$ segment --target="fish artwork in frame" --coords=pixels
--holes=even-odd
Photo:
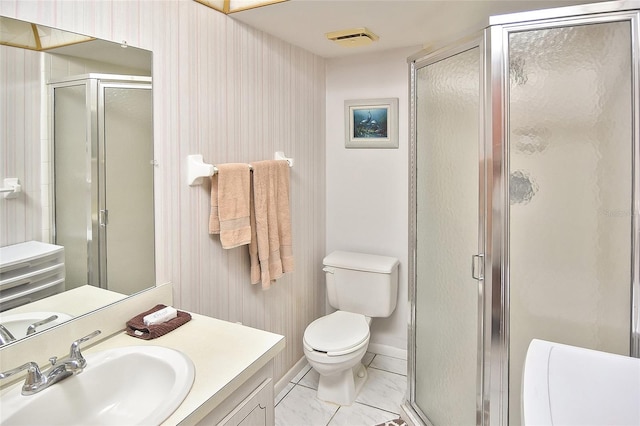
[[[383,99],[351,100],[345,100],[345,148],[398,148],[398,98],[385,98]]]

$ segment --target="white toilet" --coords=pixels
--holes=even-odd
[[[361,361],[367,349],[369,341],[369,327],[372,317],[389,317],[396,307],[398,284],[398,259],[389,257],[342,251],[336,251],[326,256],[323,262],[326,275],[327,294],[330,305],[339,310],[314,321],[305,329],[303,340],[304,352],[309,363],[320,375],[317,395],[319,399],[342,405],[352,405],[367,376],[366,369],[362,366]]]

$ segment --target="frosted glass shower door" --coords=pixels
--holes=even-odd
[[[87,128],[86,113],[87,85],[84,83],[54,88],[54,136],[55,146],[53,151],[54,169],[54,191],[55,243],[65,247],[65,289],[69,290],[87,284],[89,272],[90,247],[87,241],[87,235],[90,234],[91,226],[90,218],[91,208],[89,201],[91,197],[91,177],[88,168],[87,149]]]
[[[520,399],[523,362],[531,339],[536,338],[626,355],[630,354],[632,227],[632,165],[633,159],[632,104],[631,26],[629,20],[513,32],[509,34],[510,85],[508,90],[509,216],[509,425],[520,425]]]
[[[55,243],[65,246],[66,290],[87,284],[125,294],[134,294],[155,284],[154,213],[153,185],[154,167],[152,109],[152,85],[144,79],[132,76],[111,76],[104,74],[89,74],[51,83],[54,139],[54,211]]]
[[[479,195],[479,137],[480,61],[479,48],[476,47],[417,68],[416,72],[415,139],[416,172],[415,182],[416,217],[415,304],[414,308],[415,370],[414,402],[420,413],[435,425],[476,425],[477,378],[478,372],[478,282],[471,277],[470,264],[472,256],[478,253]]]
[[[100,145],[103,152],[104,189],[102,206],[108,213],[105,224],[101,227],[103,247],[102,251],[105,255],[106,275],[103,280],[109,290],[125,294],[132,294],[155,285],[153,170],[152,92],[151,85],[141,85],[113,83],[99,83],[100,99],[98,112],[101,119]]]

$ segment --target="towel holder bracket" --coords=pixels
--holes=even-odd
[[[187,179],[189,186],[192,186],[202,184],[202,178],[212,176],[215,172],[215,166],[208,164],[204,163],[202,155],[198,154],[194,155],[187,155]]]

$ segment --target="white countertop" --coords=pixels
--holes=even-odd
[[[192,313],[192,320],[164,336],[151,340],[144,340],[132,337],[123,332],[117,334],[83,351],[87,353],[118,347],[138,345],[155,345],[176,349],[187,355],[195,364],[195,380],[190,392],[180,406],[162,425],[195,424],[222,402],[285,347],[285,338],[280,335]]]
[[[74,317],[85,314],[126,298],[128,296],[122,294],[89,285],[85,285],[57,294],[2,312],[3,316],[22,313],[35,312],[61,312],[70,315]]]

